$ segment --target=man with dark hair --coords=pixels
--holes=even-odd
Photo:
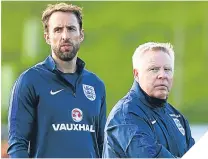
[[[80,7],[63,3],[53,5],[49,5],[43,13],[42,18],[44,29],[44,36],[47,43],[51,48],[51,54],[42,62],[32,67],[21,74],[14,85],[11,95],[8,121],[9,131],[9,144],[8,153],[10,157],[17,158],[26,158],[30,157],[35,158],[98,158],[102,156],[104,125],[106,121],[106,99],[104,82],[94,74],[85,69],[85,63],[77,55],[81,43],[84,39],[84,32],[82,26],[82,13]]]

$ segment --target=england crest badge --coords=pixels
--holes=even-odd
[[[182,134],[184,137],[185,135],[185,131],[179,120],[177,118],[173,118],[174,121],[179,130]]]
[[[93,86],[88,85],[84,84],[83,85],[83,91],[85,95],[89,100],[94,101],[96,98],[96,94]]]

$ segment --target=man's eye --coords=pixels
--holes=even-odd
[[[172,72],[172,69],[170,68],[166,68],[165,71],[168,72]]]
[[[57,28],[56,27],[55,32],[60,32],[61,30],[61,28]]]
[[[71,31],[75,31],[77,29],[73,27],[68,27],[68,30]]]
[[[151,68],[150,70],[154,72],[156,72],[160,69],[158,68]]]

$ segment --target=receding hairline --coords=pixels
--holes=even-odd
[[[57,6],[60,4],[54,4],[56,5],[49,4],[47,8],[42,12],[42,21],[46,20],[44,19],[51,16],[54,12],[59,12],[57,11],[64,12],[72,12],[76,11],[80,13],[82,16],[82,8],[79,7],[75,5],[69,4],[65,4],[63,5],[62,3],[62,6]]]
[[[75,18],[79,26],[79,22],[76,16],[73,12],[67,11],[68,12],[59,11],[55,11],[57,12],[53,12],[50,16],[47,22],[48,27],[49,25],[49,21],[52,19],[59,19],[59,15],[62,14],[67,14],[67,16],[70,15],[72,15],[73,19]],[[70,23],[70,22],[69,21],[69,23]]]

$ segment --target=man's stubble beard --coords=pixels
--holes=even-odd
[[[75,56],[76,56],[78,52],[80,47],[80,43],[76,43],[78,44],[73,45],[75,44],[72,45],[72,50],[68,52],[62,52],[60,49],[60,47],[52,47],[52,50],[54,53],[60,60],[65,61],[69,61],[73,60]]]

